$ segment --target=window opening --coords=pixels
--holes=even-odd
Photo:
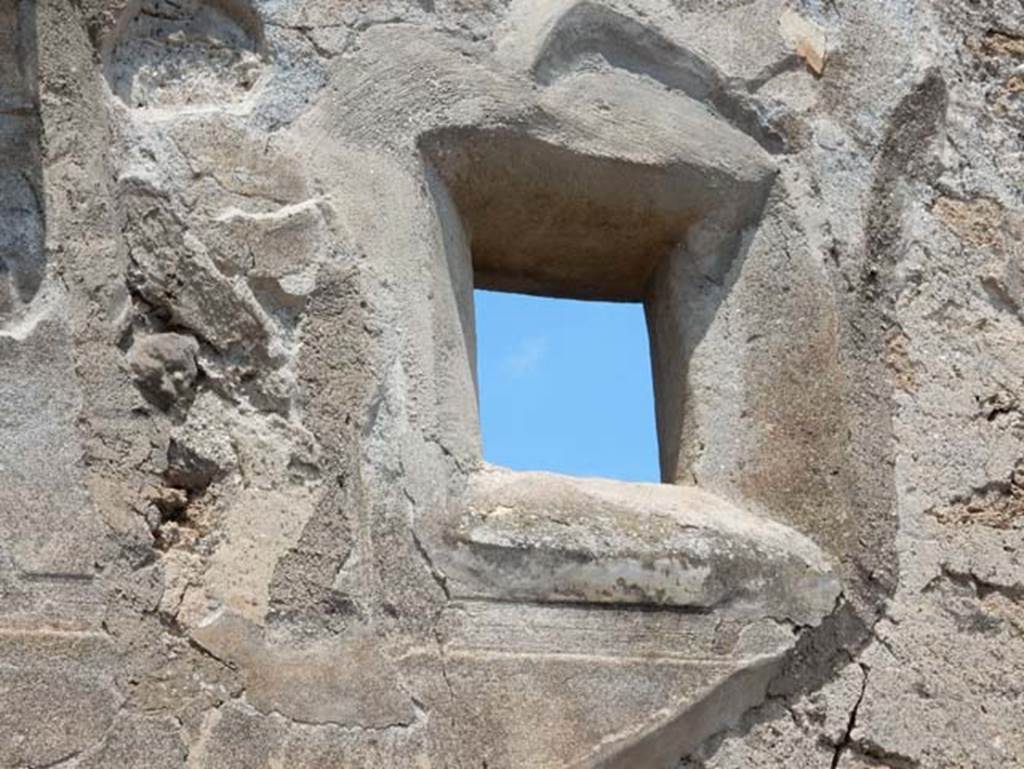
[[[544,470],[580,476],[598,476],[634,481],[658,482],[660,478],[650,355],[643,305],[636,303],[569,300],[476,289],[475,296],[478,388],[485,460],[518,470]]]

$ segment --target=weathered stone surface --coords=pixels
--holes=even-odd
[[[454,514],[447,543],[433,556],[448,580],[448,592],[457,597],[481,596],[528,601],[673,607],[741,615],[764,616],[800,624],[814,624],[833,608],[841,590],[826,560],[815,545],[791,529],[751,515],[692,487],[626,483],[597,479],[577,479],[550,474],[486,469],[471,480],[464,508]]]
[[[663,768],[1024,766],[1024,418],[1022,412],[1024,13],[1017,2],[738,0],[526,0],[463,2],[300,0],[0,0],[0,766],[82,769],[317,767]],[[496,469],[482,462],[475,373],[473,286],[644,303],[651,345],[663,485],[635,484]]]
[[[139,387],[159,405],[167,408],[180,399],[187,399],[191,395],[198,371],[195,360],[199,347],[195,338],[183,334],[163,333],[137,338],[126,356]]]

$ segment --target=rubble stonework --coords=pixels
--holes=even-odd
[[[1024,358],[1024,10],[1016,0],[855,2],[840,0],[0,0],[0,767],[252,769],[267,767],[646,769],[1024,767]],[[473,287],[643,303],[650,336],[662,485],[507,470],[483,461],[477,407]]]

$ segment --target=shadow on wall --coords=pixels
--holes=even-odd
[[[37,90],[37,57],[35,43],[35,0],[0,0],[0,329],[4,328],[27,307],[39,290],[45,274],[45,215],[42,191],[39,102]]]

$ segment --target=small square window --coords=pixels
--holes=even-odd
[[[660,477],[649,347],[643,305],[636,303],[567,300],[511,293],[477,290],[475,296],[478,383],[484,456],[490,462],[519,470],[549,470],[577,476],[599,476],[634,481],[660,482]]]
[[[629,419],[638,436],[645,434],[653,394],[661,482],[674,484],[687,477],[690,455],[688,385],[688,363],[728,286],[747,226],[757,219],[775,172],[748,137],[713,128],[704,112],[683,111],[679,131],[672,133],[664,158],[619,148],[612,152],[598,140],[572,147],[508,128],[448,128],[420,139],[428,171],[428,187],[437,210],[447,270],[462,333],[466,372],[443,371],[451,402],[467,405],[465,378],[475,379],[477,397],[483,412],[483,443],[487,459],[521,469],[558,469],[570,474],[594,474],[639,480],[657,479],[640,455],[613,466],[597,462],[603,441],[616,433],[600,431],[612,419]],[[474,311],[474,289],[505,293],[505,300],[480,293],[486,302],[560,301],[584,311],[616,302],[637,330],[626,363],[617,364],[596,340],[567,342],[565,349],[545,350],[541,332],[528,333],[532,312],[523,311],[499,327],[491,323],[488,306],[477,321]],[[481,355],[520,356],[523,366],[545,351],[572,364],[585,384],[587,367],[608,365],[603,377],[613,379],[616,364],[644,372],[631,394],[592,396],[589,418],[569,413],[597,391],[577,386],[574,401],[567,369],[564,373],[567,403],[558,407],[556,383],[549,383],[546,403],[530,405],[525,399],[544,397],[520,384],[518,404],[500,405],[502,383],[476,361],[478,335]],[[504,437],[523,443],[527,454],[510,454]],[[529,446],[527,419],[543,420]],[[581,335],[602,323],[584,319],[577,330]],[[503,333],[518,334],[518,341],[500,341]],[[457,405],[452,414],[453,423],[463,418]],[[594,137],[586,129],[576,137]]]

